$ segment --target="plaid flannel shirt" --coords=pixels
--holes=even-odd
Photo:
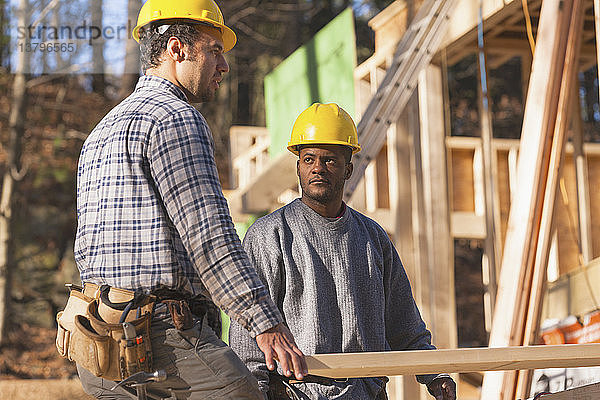
[[[77,199],[78,224],[75,245],[75,257],[83,281],[123,288],[153,290],[167,288],[209,298],[235,320],[239,321],[254,336],[278,324],[282,318],[244,251],[234,228],[218,177],[214,159],[212,135],[203,116],[189,104],[183,91],[169,81],[155,76],[142,76],[133,94],[108,113],[90,134],[83,146],[78,166]]]

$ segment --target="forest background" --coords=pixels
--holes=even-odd
[[[67,293],[65,282],[80,282],[74,261],[73,243],[76,226],[76,169],[80,149],[89,132],[111,108],[132,91],[139,76],[139,49],[129,34],[142,4],[141,0],[1,0],[0,5],[0,94],[0,271],[0,379],[69,377],[75,373],[73,365],[60,358],[53,347],[55,315],[65,304]],[[229,127],[235,125],[265,126],[264,76],[348,6],[354,10],[358,64],[373,52],[374,36],[366,22],[392,1],[388,0],[306,0],[294,1],[230,0],[219,2],[227,24],[237,32],[238,45],[226,55],[230,68],[214,101],[197,106],[207,119],[213,133],[219,173],[224,188],[229,188]],[[77,48],[48,46],[53,41],[48,27],[85,26],[81,39],[70,40]],[[103,35],[97,38],[91,27],[105,28],[116,20],[125,22],[128,37],[119,42],[109,40]]]

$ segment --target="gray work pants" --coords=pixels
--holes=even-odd
[[[157,370],[162,369],[167,372],[168,379],[162,382],[152,383],[147,386],[148,394],[157,398],[186,399],[233,399],[264,400],[264,395],[260,391],[256,380],[233,351],[217,337],[205,321],[197,320],[191,329],[180,331],[173,326],[171,317],[164,304],[159,303],[156,307],[151,326],[151,333],[153,356],[153,368]],[[116,383],[97,377],[78,365],[77,367],[80,379],[85,392],[99,399],[129,400],[135,398],[134,392],[119,388],[114,391],[110,390]]]

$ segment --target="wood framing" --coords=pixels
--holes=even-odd
[[[413,293],[419,305],[422,297],[420,275],[420,243],[418,238],[414,236],[416,230],[414,225],[418,224],[413,213],[407,211],[418,209],[412,204],[413,196],[418,189],[414,186],[411,171],[411,165],[415,162],[414,145],[413,147],[414,137],[419,137],[418,105],[417,93],[414,93],[397,122],[391,125],[387,137],[390,201],[390,215],[394,222],[393,235],[394,244],[399,253],[410,281]],[[395,377],[389,380],[394,392],[388,391],[390,398],[419,400],[427,398],[421,394],[421,386],[413,377],[407,376],[405,377]]]
[[[558,119],[568,115],[580,115],[576,111],[560,113],[558,104],[568,35],[560,16],[572,11],[573,0],[527,0],[537,44],[535,61],[527,41],[521,0],[455,0],[449,14],[450,21],[440,49],[419,79],[418,86],[402,113],[391,113],[385,119],[386,137],[380,138],[384,150],[370,154],[374,142],[361,137],[364,150],[357,160],[368,152],[372,173],[359,182],[348,205],[379,222],[395,243],[409,276],[415,298],[439,348],[453,348],[457,343],[454,296],[454,238],[486,240],[488,254],[496,247],[498,264],[507,250],[511,253],[503,262],[502,280],[504,301],[499,307],[504,315],[495,319],[494,326],[504,333],[492,333],[491,347],[518,345],[532,341],[544,291],[544,265],[551,237],[557,248],[552,259],[558,261],[561,273],[573,273],[570,280],[559,279],[561,301],[546,297],[558,313],[594,307],[590,292],[600,299],[596,283],[596,268],[580,269],[572,218],[579,210],[581,237],[585,260],[600,255],[600,192],[592,189],[600,184],[600,144],[581,143],[578,136],[561,150],[567,156],[557,180],[564,180],[570,203],[569,208],[557,197],[554,216],[547,218],[552,209],[548,196],[556,191],[557,156],[549,168],[551,143]],[[438,65],[456,67],[455,63],[477,51],[476,33],[480,4],[483,11],[484,47],[489,68],[496,68],[514,57],[520,57],[524,113],[522,141],[492,138],[489,119],[497,115],[482,115],[489,121],[480,121],[480,127],[488,129],[486,141],[471,137],[449,137],[451,109]],[[393,60],[394,49],[406,30],[407,2],[398,0],[371,21],[376,33],[376,52],[355,69],[356,123],[360,122]],[[277,161],[267,167],[268,171],[258,171],[259,159],[265,149],[244,150],[257,169],[239,169],[256,178],[248,188],[239,189],[236,197],[240,212],[278,207],[278,192],[296,184],[295,166],[286,162],[284,177]],[[579,55],[579,70],[590,67],[600,54],[594,45],[592,3],[600,8],[600,0],[586,0],[584,6],[586,22]],[[484,388],[481,399],[500,400],[499,394],[504,389],[504,399],[517,397],[514,377],[525,376],[511,367],[509,372],[497,372],[502,368],[490,369],[501,376],[494,389]],[[396,379],[392,399],[415,400],[429,398],[411,376],[418,372],[413,370]],[[581,121],[574,120],[573,131],[581,133]],[[486,234],[495,228],[495,244]],[[493,375],[487,373],[484,386],[490,384]],[[377,375],[391,375],[390,369],[384,369]],[[528,392],[521,384],[519,395]],[[489,296],[483,302],[491,309]],[[486,315],[486,327],[493,325]],[[520,363],[518,368],[534,368]],[[571,156],[576,162],[577,167],[571,166]],[[540,362],[544,368],[554,364]],[[415,7],[424,1],[414,0]],[[579,207],[574,206],[577,194]],[[530,324],[525,328],[526,315]]]
[[[573,158],[575,165],[576,185],[577,189],[578,211],[578,215],[581,252],[584,264],[589,263],[593,258],[593,248],[591,218],[591,211],[589,187],[588,166],[587,160],[583,148],[583,135],[582,122],[580,116],[573,119],[572,141],[573,147]],[[581,115],[581,108],[579,98],[579,89],[575,83],[572,89],[574,91],[572,95],[573,107],[573,113],[576,117]]]
[[[489,296],[489,307],[483,307],[486,315],[486,320],[492,317],[496,299],[497,285],[497,274],[501,258],[501,241],[499,203],[498,192],[493,190],[497,177],[497,159],[492,148],[493,131],[492,124],[492,114],[490,108],[487,84],[488,80],[486,62],[486,56],[482,47],[478,53],[478,64],[480,73],[478,75],[478,88],[481,135],[482,143],[481,157],[484,213],[486,232],[484,239],[484,254],[487,265],[482,268],[483,279],[485,283],[485,296]]]
[[[538,40],[533,61],[532,70],[522,130],[520,152],[518,167],[518,188],[511,205],[495,309],[500,311],[494,313],[490,342],[490,347],[499,347],[522,344],[524,324],[528,306],[543,199],[549,160],[549,148],[554,131],[558,106],[558,97],[563,70],[564,51],[571,11],[571,1],[566,3],[556,0],[545,0],[542,4],[538,29]],[[482,389],[482,398],[488,400],[513,398],[516,387],[516,373],[485,373]]]
[[[476,348],[382,352],[330,354],[321,354],[306,357],[309,374],[334,378],[348,378],[443,373],[513,370],[547,368],[587,367],[600,365],[600,344],[581,344],[579,345],[531,346],[496,348]]]
[[[547,276],[547,265],[553,231],[555,207],[555,199],[558,188],[558,182],[564,158],[564,149],[567,133],[568,123],[571,118],[573,87],[577,71],[579,49],[583,19],[583,0],[574,0],[572,14],[570,20],[568,37],[565,54],[565,64],[563,72],[558,103],[558,110],[550,155],[546,185],[544,196],[539,235],[534,264],[532,282],[524,331],[523,344],[528,345],[534,344],[538,337],[543,297],[546,288]],[[522,371],[518,374],[517,389],[517,396],[524,398],[529,394],[531,375],[531,371]],[[577,114],[572,118],[580,118]]]
[[[544,311],[544,318],[549,319],[562,319],[570,315],[584,315],[598,308],[598,304],[594,303],[600,298],[600,285],[596,284],[600,281],[600,258],[596,258],[582,268],[562,276],[555,282],[549,283],[548,300],[548,306]]]
[[[261,172],[247,188],[243,189],[240,195],[242,203],[242,208],[245,213],[259,213],[271,210],[276,206],[274,203],[279,195],[287,189],[294,185],[297,180],[296,169],[296,159],[292,154],[285,152],[280,155],[272,161],[269,167]]]
[[[440,67],[430,65],[420,74],[418,89],[419,102],[422,180],[424,207],[424,224],[427,240],[428,263],[420,265],[422,269],[427,271],[427,277],[421,282],[429,287],[429,298],[424,300],[422,305],[428,308],[425,313],[428,317],[427,322],[432,332],[434,342],[438,348],[455,348],[457,344],[456,317],[454,286],[454,272],[453,263],[454,255],[452,238],[450,234],[450,215],[448,191],[443,102],[442,75]]]

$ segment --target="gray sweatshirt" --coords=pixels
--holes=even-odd
[[[410,285],[400,259],[387,234],[376,222],[348,207],[340,218],[332,219],[322,217],[297,198],[291,203],[256,221],[249,229],[244,238],[244,247],[294,336],[299,348],[306,354],[401,350],[432,349],[431,336],[422,319],[412,296]],[[301,383],[300,388],[311,399],[374,399],[381,390],[383,382],[376,378],[351,379],[329,386]],[[246,329],[233,322],[230,328],[230,345],[257,378],[263,392],[268,390],[267,370],[262,352]],[[436,375],[417,376],[420,383],[429,383]]]

